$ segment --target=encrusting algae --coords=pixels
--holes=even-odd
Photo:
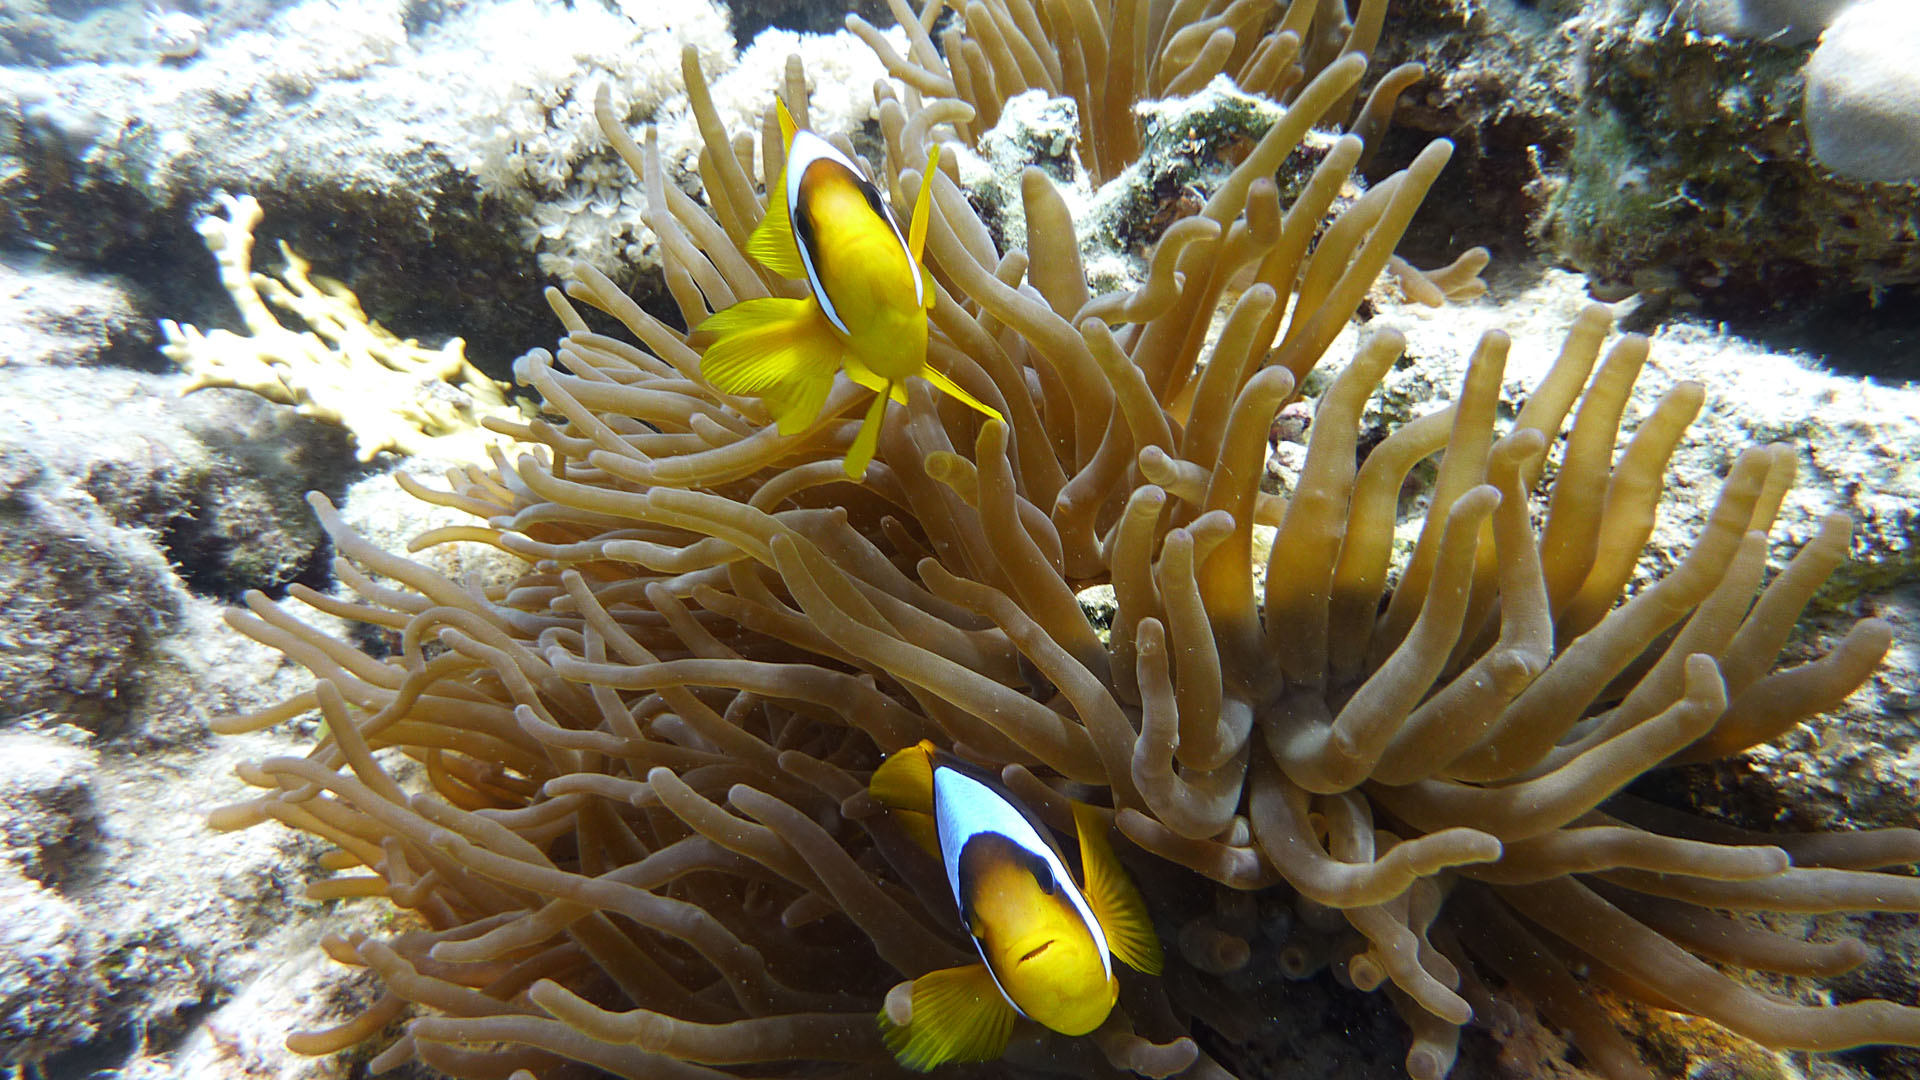
[[[1671,573],[1627,595],[1673,449],[1703,402],[1700,385],[1676,384],[1620,447],[1622,413],[1649,346],[1590,308],[1516,416],[1499,421],[1505,336],[1483,339],[1455,401],[1357,455],[1360,412],[1403,344],[1393,331],[1372,332],[1320,396],[1299,481],[1283,496],[1260,490],[1272,421],[1377,280],[1450,149],[1438,142],[1327,220],[1365,145],[1338,139],[1288,206],[1271,178],[1314,125],[1340,124],[1358,95],[1365,58],[1322,54],[1321,3],[1293,2],[1270,32],[1248,7],[1179,2],[1172,9],[1221,21],[1198,54],[1226,71],[1250,32],[1284,56],[1286,113],[1196,213],[1165,230],[1138,290],[1089,296],[1065,204],[1036,171],[1024,183],[1030,250],[1001,252],[933,151],[944,132],[981,114],[920,75],[877,89],[886,154],[873,182],[891,206],[926,205],[927,362],[1001,420],[907,378],[904,409],[879,396],[874,459],[855,483],[844,468],[868,387],[835,380],[811,424],[782,434],[778,403],[726,393],[702,375],[702,351],[585,265],[550,301],[568,334],[515,366],[551,418],[488,424],[533,446],[418,493],[481,522],[416,540],[483,539],[530,562],[509,587],[464,586],[361,540],[315,495],[353,600],[293,589],[312,608],[387,630],[396,647],[377,656],[327,636],[256,593],[230,622],[313,670],[315,690],[218,729],[248,731],[318,708],[327,723],[313,752],[243,769],[261,795],[215,815],[223,828],[275,819],[334,843],[310,896],[383,898],[418,915],[416,930],[329,939],[329,955],[376,972],[384,993],[362,1016],[289,1043],[322,1054],[388,1034],[375,1070],[413,1058],[458,1077],[563,1076],[570,1061],[631,1078],[896,1072],[927,1006],[917,989],[934,973],[1006,961],[917,825],[882,763],[944,759],[1032,827],[1024,857],[997,861],[1081,890],[1084,928],[1124,944],[1095,899],[1111,828],[1167,951],[1163,975],[1128,945],[1103,1020],[1010,1023],[1004,1062],[1075,1075],[1229,1076],[1216,1056],[1246,1020],[1223,980],[1238,968],[1333,961],[1357,989],[1382,991],[1410,1028],[1409,1075],[1430,1080],[1451,1070],[1462,1025],[1492,1006],[1490,979],[1567,1031],[1589,1067],[1613,1079],[1652,1075],[1591,990],[1703,1018],[1764,1046],[1831,1050],[1871,1043],[1920,1044],[1920,1009],[1879,1000],[1811,1006],[1754,990],[1740,969],[1828,978],[1869,959],[1856,939],[1801,940],[1741,912],[1920,911],[1920,879],[1881,871],[1920,859],[1920,832],[1905,829],[1780,835],[1735,832],[1619,793],[1649,769],[1740,753],[1839,703],[1888,650],[1890,627],[1867,618],[1816,661],[1772,671],[1802,607],[1848,552],[1849,522],[1836,515],[1768,582],[1767,537],[1795,468],[1786,446],[1753,447],[1733,461],[1707,524]],[[688,57],[707,207],[681,192],[603,106],[606,134],[641,175],[683,325],[798,287],[749,255],[766,206]],[[1085,89],[1097,40],[1110,76],[1192,44],[1139,6],[978,0],[944,42],[956,94],[986,102],[981,81]],[[1438,455],[1437,476],[1412,554],[1394,558],[1396,506],[1410,471]],[[1281,958],[1255,951],[1244,896],[1303,910]],[[915,68],[935,75],[934,7],[908,21]],[[1109,583],[1118,608],[1103,639],[1076,597]],[[785,143],[771,102],[761,134],[764,178],[780,176]],[[575,300],[613,317],[639,344],[590,329]],[[793,63],[783,96],[804,128],[805,81]],[[1565,427],[1538,529],[1532,501]],[[1255,531],[1274,530],[1257,588]],[[1052,844],[1079,836],[1076,877]]]

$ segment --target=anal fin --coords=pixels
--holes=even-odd
[[[950,378],[929,365],[922,368],[920,375],[943,393],[953,397],[993,420],[1003,420],[1002,414],[997,410],[981,402],[966,391]]]

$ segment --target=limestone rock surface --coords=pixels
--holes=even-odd
[[[1806,88],[1805,122],[1814,155],[1825,168],[1851,180],[1902,183],[1920,182],[1920,6],[1905,0],[1863,0],[1845,11],[1826,31],[1805,68]]]

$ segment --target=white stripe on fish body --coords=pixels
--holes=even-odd
[[[1106,977],[1112,979],[1112,961],[1105,933],[1053,845],[1045,840],[1025,815],[990,786],[951,767],[936,765],[933,771],[933,802],[939,846],[956,906],[965,907],[960,891],[959,858],[968,841],[979,834],[997,833],[1043,861],[1081,917],[1098,948]],[[1020,1008],[1001,985],[1002,994],[1016,1010]],[[987,968],[998,986],[998,977],[988,962]]]
[[[799,196],[802,180],[808,168],[823,159],[845,167],[858,182],[871,191],[873,203],[881,208],[883,218],[895,236],[913,279],[916,304],[924,304],[923,281],[909,249],[906,239],[885,200],[860,167],[825,139],[805,129],[796,131],[789,149],[785,171],[787,209],[790,227],[805,266],[808,281],[814,295],[832,324],[844,334],[851,334],[834,307],[814,265],[813,252],[801,239],[804,235],[799,224]]]

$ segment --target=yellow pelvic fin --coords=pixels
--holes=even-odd
[[[1004,420],[1003,416],[995,409],[981,402],[966,391],[946,375],[928,365],[923,367],[920,374],[942,392],[957,399],[994,420]]]
[[[851,380],[856,384],[888,397],[893,401],[902,405],[908,404],[907,390],[903,382],[890,381],[885,377],[876,373],[854,354],[850,353],[845,357],[845,369]]]
[[[948,1062],[991,1061],[1003,1055],[1017,1014],[1001,993],[984,963],[933,971],[916,979],[913,984],[910,1022],[904,1027],[893,1024],[883,1010],[878,1017],[884,1042],[903,1066],[923,1072]]]
[[[877,442],[889,399],[897,384],[889,383],[884,392],[878,393],[866,413],[860,428],[844,462],[846,476],[857,481],[863,477],[877,450]]]
[[[930,211],[930,198],[940,153],[939,147],[936,143],[930,150],[927,166],[922,174],[920,187],[912,215],[908,239],[909,250],[912,258],[918,263],[921,259],[928,226]]]
[[[747,252],[774,273],[789,279],[798,279],[806,277],[806,270],[792,227],[786,196],[786,176],[784,170],[767,189],[767,213],[749,236]],[[782,105],[782,117],[787,116]]]
[[[697,330],[718,335],[702,355],[701,374],[716,388],[731,394],[754,394],[764,397],[783,435],[792,435],[813,423],[840,364],[843,344],[815,300],[808,299],[766,298],[743,301],[713,315],[701,323]]]
[[[1072,806],[1080,852],[1084,896],[1105,934],[1112,954],[1132,968],[1148,974],[1160,974],[1163,964],[1162,948],[1137,887],[1127,875],[1107,841],[1105,819],[1096,809],[1076,801]]]

